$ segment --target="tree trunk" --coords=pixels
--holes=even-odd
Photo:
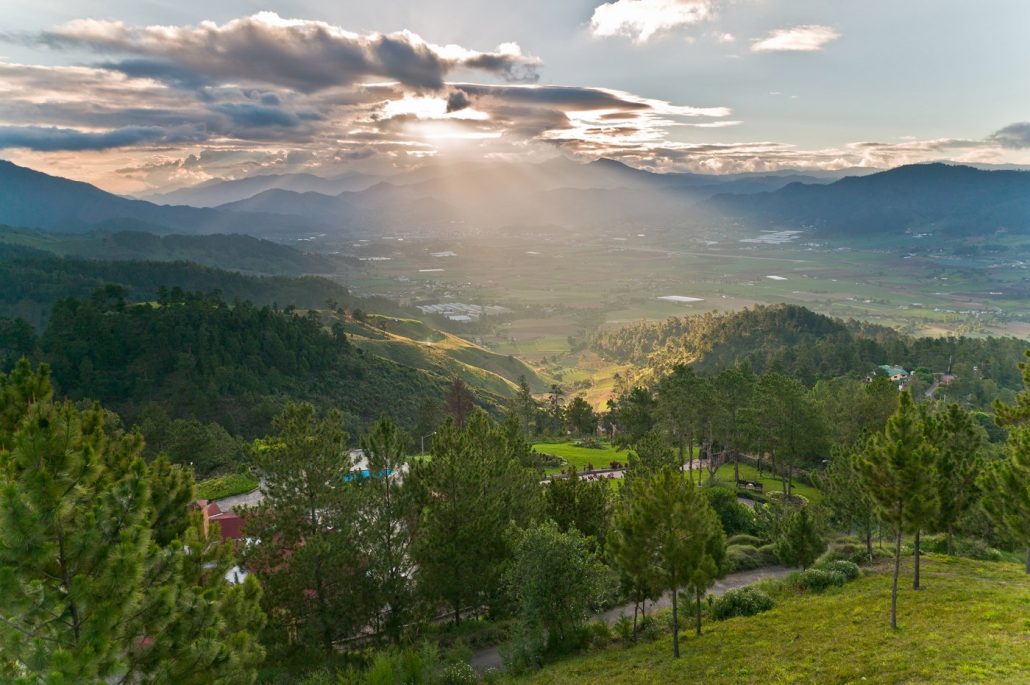
[[[699,637],[701,634],[702,623],[701,616],[701,599],[702,595],[701,591],[696,591],[696,633]]]
[[[673,653],[675,658],[680,657],[679,648],[679,638],[678,633],[679,625],[678,620],[677,599],[678,589],[674,587],[672,590],[672,605],[673,627]]]
[[[734,460],[734,472],[735,482],[739,482],[740,478],[739,477],[739,452],[735,449],[733,450]]]
[[[633,626],[633,638],[635,641],[637,630],[637,618],[638,610],[640,605],[639,601],[634,603]]]
[[[684,454],[685,453],[684,446],[682,438],[681,438],[678,445],[679,459],[680,471],[682,472],[685,465],[685,461]]]
[[[900,571],[902,532],[899,523],[899,527],[896,533],[895,550],[895,558],[891,597],[890,626],[893,629],[897,629],[897,602],[898,582]]]
[[[867,528],[865,537],[868,559],[871,564],[873,560],[872,533],[871,527]]]
[[[455,605],[454,610],[454,625],[460,625],[460,605]]]
[[[914,566],[913,589],[917,590],[921,589],[920,584],[920,540],[921,528],[916,530],[914,544]]]
[[[953,534],[951,526],[949,526],[947,532],[947,554],[950,556],[954,556],[953,543]]]

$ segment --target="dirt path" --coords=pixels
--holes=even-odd
[[[763,580],[783,577],[796,570],[780,566],[772,566],[730,574],[715,583],[709,594],[720,596],[730,590],[745,586]],[[503,662],[497,646],[480,649],[471,657],[470,664],[481,677],[489,669],[503,670]],[[623,614],[633,616],[633,603],[628,603],[608,610],[594,617],[602,619],[611,627]],[[671,595],[667,593],[656,602],[648,605],[648,612],[671,606]]]

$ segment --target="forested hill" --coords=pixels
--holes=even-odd
[[[271,420],[288,401],[308,400],[323,408],[338,407],[350,415],[353,429],[384,414],[412,428],[425,401],[441,402],[449,379],[439,374],[404,366],[365,352],[349,343],[341,326],[327,327],[314,312],[302,315],[244,303],[228,304],[214,296],[198,294],[169,299],[160,304],[127,305],[117,297],[62,301],[55,308],[48,327],[38,341],[35,357],[50,364],[59,390],[70,397],[95,399],[115,410],[132,426],[147,403],[156,403],[172,417],[216,422],[233,434],[253,437],[267,433]],[[489,407],[497,400],[481,393],[479,402]]]
[[[909,370],[924,368],[930,373],[945,373],[949,368],[964,382],[978,381],[973,392],[986,396],[999,388],[1018,389],[1022,381],[1017,366],[1030,343],[1014,338],[912,338],[885,327],[831,318],[799,306],[782,304],[755,307],[729,313],[708,313],[656,322],[642,322],[614,330],[599,331],[589,340],[590,348],[609,359],[646,366],[648,374],[660,374],[680,363],[692,364],[700,371],[717,371],[738,363],[746,363],[759,372],[776,369],[795,375],[807,383],[839,376],[863,376],[883,364],[899,365]]]
[[[51,310],[58,301],[71,297],[88,297],[98,289],[113,284],[124,289],[127,298],[133,301],[156,300],[163,289],[170,290],[177,287],[184,291],[205,292],[219,291],[225,300],[247,300],[259,305],[278,304],[283,307],[291,305],[301,308],[324,307],[329,300],[345,305],[350,297],[346,288],[330,280],[316,277],[258,277],[185,262],[124,261],[100,261],[56,256],[36,249],[0,244],[0,317],[21,317],[38,329],[42,329]]]
[[[299,275],[337,272],[346,263],[346,259],[328,255],[305,253],[286,245],[241,234],[219,234],[197,235],[174,234],[162,235],[138,231],[100,232],[80,234],[63,234],[24,230],[0,225],[0,244],[15,245],[37,249],[63,256],[110,261],[188,261],[217,268],[268,275]]]

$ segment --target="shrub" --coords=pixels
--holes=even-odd
[[[612,632],[606,621],[599,619],[588,623],[584,628],[585,636],[585,642],[592,648],[599,648],[608,645],[612,640]]]
[[[662,629],[661,625],[654,615],[646,615],[638,622],[638,634],[642,639],[653,642],[659,639],[662,634]]]
[[[801,572],[792,573],[786,580],[789,585],[800,591],[819,592],[831,587],[841,587],[845,582],[845,576],[841,573],[812,568]]]
[[[757,548],[763,545],[765,541],[757,536],[742,533],[728,537],[725,543],[729,546],[736,545],[749,545]]]
[[[847,582],[857,578],[861,575],[861,571],[858,565],[850,561],[844,560],[834,560],[822,565],[821,569],[831,573],[838,573],[842,575]]]
[[[756,588],[747,586],[742,588],[731,590],[715,601],[712,614],[716,620],[722,620],[738,616],[751,616],[772,609],[775,604],[772,598],[766,593]]]
[[[727,547],[726,552],[726,557],[732,571],[740,571],[758,568],[763,565],[762,560],[762,556],[758,549],[750,545],[732,545]]]
[[[445,669],[442,675],[441,681],[442,685],[475,685],[478,680],[477,676],[471,665],[466,662],[453,663]]]
[[[737,494],[735,490],[719,486],[704,487],[703,491],[719,518],[726,536],[731,536],[742,533],[747,534],[756,534],[758,530],[753,511],[748,507],[737,501]]]
[[[776,546],[774,543],[771,543],[760,546],[757,551],[762,555],[763,561],[763,565],[772,565],[781,563],[776,551]]]
[[[990,561],[1001,561],[1004,557],[1001,551],[990,546],[985,540],[978,538],[971,539],[954,537],[953,542],[953,551],[956,556],[967,557],[979,560]],[[922,543],[922,547],[925,551],[942,554],[947,554],[947,538],[943,535],[924,536]]]
[[[634,641],[635,637],[634,632],[633,620],[625,614],[621,614],[612,627],[614,633],[622,644],[628,644]]]

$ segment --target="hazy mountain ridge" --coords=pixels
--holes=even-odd
[[[212,207],[249,198],[267,190],[278,189],[300,192],[315,192],[332,195],[348,191],[364,190],[380,180],[378,176],[353,171],[329,177],[324,177],[309,173],[275,174],[259,175],[229,180],[215,179],[196,185],[165,192],[146,194],[139,198],[158,204],[187,205],[198,207]]]
[[[282,215],[224,212],[206,208],[160,205],[140,200],[127,199],[102,190],[90,184],[49,175],[0,160],[0,224],[51,231],[86,232],[105,226],[123,229],[134,227],[167,232],[208,233],[247,233],[253,235],[278,234],[312,230],[319,227],[312,222]]]
[[[1030,230],[1030,172],[1005,170],[987,171],[968,166],[935,163],[905,166],[863,177],[848,177],[827,185],[791,184],[775,192],[750,195],[718,195],[705,203],[704,208],[715,213],[760,225],[793,226],[811,226],[828,235],[901,232],[908,230],[936,230],[956,234],[982,235],[1004,229],[1023,233]]]

